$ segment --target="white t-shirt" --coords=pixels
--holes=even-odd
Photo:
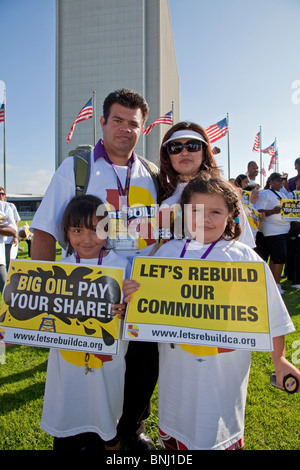
[[[242,203],[240,201],[240,221],[242,232],[239,238],[240,242],[244,243],[252,248],[256,246],[255,240],[250,226]],[[169,207],[173,205],[179,204],[182,193],[184,189],[188,183],[182,182],[176,188],[173,194],[168,198],[161,203],[161,209]]]
[[[75,185],[73,163],[73,157],[68,157],[62,163],[55,173],[31,224],[30,230],[38,229],[51,234],[65,248],[61,226],[61,222],[64,211],[68,203],[75,195]],[[132,166],[129,194],[129,206],[135,206],[132,213],[127,216],[130,223],[139,225],[141,232],[138,249],[122,252],[127,256],[132,257],[140,252],[144,255],[149,255],[155,246],[154,239],[149,242],[149,236],[151,225],[155,226],[155,207],[157,200],[156,189],[152,177],[137,157]],[[112,206],[118,210],[119,197],[116,174],[110,164],[102,157],[94,161],[94,152],[91,152],[91,160],[90,177],[86,193],[98,196],[104,204],[108,202],[108,209],[110,213],[110,218],[114,219],[120,211],[113,211]],[[127,166],[116,166],[117,174],[124,189],[127,173]]]
[[[17,227],[18,223],[21,219],[15,205],[12,203],[8,202],[8,203],[12,210],[14,219],[16,225]],[[12,235],[11,237],[6,237],[5,244],[12,243],[13,239]]]
[[[122,414],[124,389],[125,363],[125,356],[128,345],[128,341],[120,340],[118,354],[114,356],[104,355],[97,357],[90,353],[89,365],[93,370],[86,374],[84,352],[66,351],[55,349],[50,349],[47,372],[45,394],[41,426],[44,431],[53,436],[60,437],[65,437],[87,432],[93,432],[99,434],[102,439],[106,441],[113,439],[116,435],[116,429],[119,418]],[[126,272],[125,276],[128,276],[129,262],[124,258],[111,251],[103,259],[102,266],[123,268]],[[75,255],[72,255],[61,260],[62,263],[76,263]],[[81,260],[81,264],[97,265],[98,259],[92,260]]]
[[[270,236],[284,234],[288,233],[290,229],[290,222],[284,221],[281,217],[281,213],[277,214],[273,214],[267,217],[265,217],[260,230],[265,237]],[[259,191],[259,198],[254,206],[256,210],[264,209],[267,210],[271,210],[275,207],[280,205],[281,198],[287,198],[287,196],[281,192],[277,191],[278,197],[274,192],[269,189]]]
[[[221,349],[197,346],[191,347],[188,353],[186,346],[159,343],[159,384],[158,388],[159,426],[162,431],[180,441],[190,450],[225,449],[242,438],[244,431],[244,417],[251,357],[251,351],[243,350],[226,351]],[[206,260],[251,262],[255,261],[265,264],[265,268],[272,337],[284,335],[295,330],[292,322],[270,271],[268,267],[254,251],[247,246],[239,242],[220,241],[207,256]],[[179,258],[185,243],[185,239],[171,241],[162,246],[154,256],[161,257]],[[195,241],[191,241],[184,258],[195,259],[200,259],[210,245],[201,245]]]
[[[9,204],[10,203],[8,203],[4,201],[0,201],[0,227],[5,227],[9,226],[16,230],[17,229],[15,221],[13,212]],[[0,236],[0,265],[6,265],[5,250],[5,242],[8,237],[6,236]]]

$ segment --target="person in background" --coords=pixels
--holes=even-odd
[[[13,236],[8,236],[10,237],[6,237],[5,242],[6,267],[7,271],[8,270],[10,261],[10,259],[14,259],[17,257],[18,249],[18,238]],[[9,202],[6,201],[6,192],[4,188],[0,186],[0,201],[4,201],[8,203],[11,208],[13,212],[15,224],[16,223],[17,228],[18,224],[21,219],[18,212],[16,207],[13,203]]]
[[[255,204],[255,209],[260,212],[264,212],[265,216],[261,228],[256,237],[256,251],[266,262],[270,256],[269,266],[276,282],[280,293],[284,293],[280,283],[283,268],[287,261],[287,238],[290,227],[290,222],[286,221],[281,218],[281,208],[280,204],[281,200],[287,198],[285,194],[281,192],[283,185],[283,178],[281,174],[274,172],[268,178],[264,190],[260,191],[258,200]]]
[[[297,171],[297,175],[287,180],[287,184],[285,184],[285,187],[288,192],[294,191],[296,188],[296,186],[295,181],[296,177],[300,175],[300,157],[297,157],[295,161],[295,170]]]
[[[291,225],[290,230],[288,234],[287,244],[288,248],[288,256],[286,268],[285,272],[287,279],[291,281],[294,288],[300,289],[300,219],[295,219],[295,221],[291,221]],[[294,180],[295,188],[292,192],[293,198],[299,201],[300,187],[300,175],[297,175]],[[299,194],[296,193],[299,192]]]
[[[15,223],[14,215],[11,208],[8,203],[4,201],[0,201],[0,292],[2,292],[7,278],[7,274],[5,252],[5,241],[6,237],[10,236],[17,237],[17,227]]]
[[[249,179],[247,175],[241,174],[237,176],[234,181],[235,186],[242,189],[243,190],[248,184],[249,186]]]
[[[250,161],[247,166],[247,174],[249,179],[249,183],[252,184],[258,183],[256,181],[256,178],[258,174],[258,166],[256,162],[254,161]]]

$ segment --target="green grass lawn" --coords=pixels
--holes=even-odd
[[[6,349],[6,364],[0,364],[0,450],[52,450],[52,438],[43,432],[40,427],[48,353],[47,349],[16,345]],[[269,386],[269,376],[273,369],[270,353],[255,352],[253,355],[247,403],[245,425],[245,444],[247,450],[300,450],[300,425],[299,406],[300,394],[291,395]],[[289,281],[283,281],[283,288],[287,290],[283,297],[297,330],[286,337],[286,356],[291,361],[294,352],[293,344],[296,340],[300,340],[300,290],[292,289]],[[147,422],[147,432],[157,445],[157,389],[152,397],[152,413]],[[19,254],[20,259],[27,257],[27,247],[24,243],[24,252]]]

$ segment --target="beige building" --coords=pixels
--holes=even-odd
[[[76,147],[82,145],[94,145],[94,118],[83,121],[76,125],[71,142],[67,144],[67,137],[71,127],[79,112],[92,96],[95,90],[96,143],[102,135],[99,121],[102,114],[103,100],[110,92],[120,88],[130,88],[142,94],[149,103],[150,113],[146,126],[174,108],[173,123],[178,122],[180,114],[179,91],[179,81],[168,0],[57,0],[56,84],[56,167]],[[159,124],[146,136],[141,136],[136,151],[157,164],[161,139],[169,126]]]

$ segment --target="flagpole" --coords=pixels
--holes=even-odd
[[[230,153],[229,136],[229,115],[227,112],[227,122],[228,130],[227,137],[228,153],[228,181],[230,178]]]
[[[94,130],[94,147],[96,144],[96,91],[93,91],[93,114]]]
[[[261,125],[260,128],[260,185],[262,189],[262,177],[263,179],[262,170],[262,134]]]
[[[4,90],[4,102],[3,100],[4,106],[4,120],[3,125],[4,123],[3,132],[3,161],[4,179],[4,188],[6,192],[6,87]]]
[[[172,100],[172,127],[174,124],[174,103]]]
[[[278,173],[279,169],[279,158],[277,146],[277,140],[275,136],[275,146],[274,144],[275,156],[276,160],[275,161],[275,169]]]

